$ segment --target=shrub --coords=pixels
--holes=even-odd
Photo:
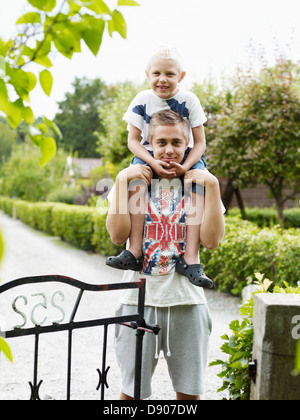
[[[42,168],[40,166],[40,153],[38,149],[32,145],[26,143],[15,146],[9,159],[5,162],[1,168],[1,182],[0,193],[7,196],[14,197],[29,201],[44,201],[51,190],[59,184],[63,182],[66,157],[63,151],[58,151],[55,157],[49,164]]]
[[[266,276],[273,279],[274,283],[280,285],[284,281],[295,286],[300,278],[300,266],[296,262],[300,260],[300,252],[299,229],[283,230],[277,226],[261,229],[256,224],[236,218],[227,217],[226,222],[226,233],[224,238],[217,250],[209,251],[204,248],[201,252],[201,259],[208,276],[214,279],[220,290],[226,291],[235,294],[240,294],[244,286],[253,281],[253,273],[259,271],[265,273]]]
[[[93,249],[91,241],[93,233],[93,210],[90,208],[82,206],[72,206],[65,204],[59,204],[52,207],[52,226],[53,234],[60,237],[70,243],[84,250],[89,250]]]
[[[228,355],[228,359],[224,361],[220,360],[213,361],[209,366],[214,366],[218,365],[222,366],[222,371],[218,376],[223,379],[223,386],[217,390],[220,392],[227,390],[231,400],[250,400],[250,394],[251,382],[248,376],[248,372],[249,362],[252,358],[253,350],[253,344],[254,332],[253,323],[254,297],[244,304],[240,309],[240,313],[242,316],[242,321],[236,320],[232,321],[229,327],[232,332],[230,337],[226,334],[221,337],[224,341],[221,350]],[[256,280],[255,282],[258,286],[258,293],[269,293],[269,289],[272,284],[270,280],[259,273],[255,273]],[[300,294],[300,287],[291,287],[288,283],[284,283],[282,288],[275,286],[272,293],[279,293],[288,294],[286,293]],[[298,360],[295,360],[295,366],[297,367]]]
[[[51,190],[51,191],[47,196],[47,201],[54,202],[58,202],[68,204],[73,204],[76,202],[76,198],[80,195],[81,191],[80,187],[70,187],[62,186]]]
[[[57,236],[75,246],[81,249],[98,252],[105,256],[112,255],[119,253],[124,247],[120,247],[113,244],[106,229],[106,220],[107,208],[103,207],[100,212],[94,207],[79,206],[57,203],[39,202],[41,203],[31,203],[26,201],[13,199],[12,198],[0,196],[0,209],[11,216],[15,215],[19,219],[33,228],[38,229],[52,235]]]
[[[279,224],[278,218],[278,214],[276,210],[272,208],[262,208],[255,207],[251,208],[246,208],[246,219],[255,223],[260,227],[272,227],[275,225]],[[300,208],[292,208],[284,210],[284,222],[285,228],[300,228]],[[236,207],[229,210],[228,214],[232,217],[240,215],[240,209]]]

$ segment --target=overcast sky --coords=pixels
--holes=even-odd
[[[184,58],[187,75],[184,86],[189,87],[194,80],[200,82],[209,77],[219,78],[224,74],[231,74],[236,66],[248,64],[252,57],[248,46],[251,42],[258,54],[262,54],[271,61],[278,49],[287,56],[295,60],[300,59],[300,0],[138,0],[141,7],[122,7],[121,9],[128,26],[127,40],[123,40],[117,33],[112,39],[105,35],[99,54],[96,58],[83,46],[83,54],[77,54],[70,60],[57,56],[52,71],[54,78],[53,90],[50,99],[38,88],[32,96],[31,104],[36,116],[42,113],[51,119],[57,111],[57,101],[63,100],[65,92],[71,90],[71,84],[75,77],[100,78],[109,83],[127,80],[141,82],[145,79],[144,71],[149,54],[159,45],[173,45],[180,49]],[[13,34],[14,23],[22,13],[27,2],[23,0],[0,0],[0,37],[7,39]],[[112,7],[117,3],[113,0],[107,0],[107,4]]]

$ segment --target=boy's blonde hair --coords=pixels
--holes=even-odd
[[[187,121],[178,113],[174,111],[170,110],[163,110],[154,114],[150,120],[148,137],[150,142],[153,140],[154,131],[157,126],[170,126],[178,124],[181,124],[184,136],[187,142],[189,141],[190,131],[190,127]]]
[[[148,62],[147,67],[147,69],[148,73],[154,60],[158,58],[166,60],[173,60],[175,64],[181,75],[184,70],[182,57],[179,51],[175,48],[161,46],[153,53]]]

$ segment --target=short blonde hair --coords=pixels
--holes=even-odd
[[[163,110],[154,114],[150,120],[148,137],[150,142],[152,141],[154,135],[154,131],[157,126],[169,126],[179,124],[181,124],[184,136],[187,142],[189,141],[190,131],[190,127],[188,122],[178,113],[174,111],[170,110]]]
[[[148,62],[147,67],[147,69],[148,73],[154,60],[158,58],[166,60],[173,60],[175,64],[181,75],[184,70],[182,57],[179,51],[175,48],[161,46],[153,53]]]

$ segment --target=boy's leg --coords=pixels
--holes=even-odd
[[[129,207],[131,222],[131,230],[129,238],[129,246],[128,250],[137,258],[140,258],[142,254],[142,246],[144,230],[145,216],[145,196],[147,188],[147,184],[141,182],[133,187],[131,185],[129,193]]]
[[[192,191],[191,196],[191,202],[187,216],[187,234],[186,239],[185,260],[188,265],[193,264],[200,264],[199,257],[200,235],[200,228],[203,215],[204,205],[204,197]]]

